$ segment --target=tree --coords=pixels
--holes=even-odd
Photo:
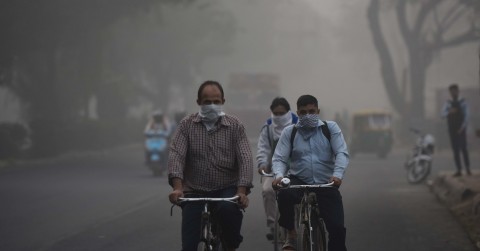
[[[406,119],[422,120],[425,116],[425,105],[424,100],[427,69],[432,63],[435,56],[445,49],[461,45],[465,43],[478,41],[479,35],[478,17],[476,11],[479,7],[479,0],[425,0],[417,1],[401,0],[389,1],[371,0],[368,9],[367,14],[372,38],[380,60],[381,67],[380,71],[387,94],[395,110]],[[396,72],[395,61],[383,32],[381,25],[382,21],[380,15],[382,7],[391,7],[393,3],[399,31],[403,40],[407,53],[408,62],[401,74]],[[406,92],[407,86],[410,92],[408,96]]]

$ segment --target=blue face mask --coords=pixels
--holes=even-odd
[[[298,125],[300,128],[312,128],[317,126],[320,118],[318,114],[305,114],[307,115],[303,115],[299,116],[299,120]]]

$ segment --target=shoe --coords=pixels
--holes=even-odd
[[[459,171],[455,172],[452,176],[454,177],[458,177],[461,176],[461,172]]]
[[[270,232],[266,234],[266,236],[267,240],[272,241],[274,240],[274,229],[272,228],[270,228]]]
[[[296,250],[297,246],[296,239],[290,238],[288,238],[282,247],[282,249],[283,251],[290,250]]]
[[[471,176],[472,175],[470,170],[467,170],[466,174],[467,172],[467,176]]]

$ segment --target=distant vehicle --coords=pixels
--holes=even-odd
[[[352,119],[352,135],[349,152],[351,156],[361,152],[368,153],[375,153],[380,158],[384,158],[388,155],[392,148],[393,144],[392,116],[390,112],[377,110],[365,110],[365,111],[354,112]]]
[[[149,156],[147,162],[148,167],[150,168],[154,176],[162,176],[164,171],[166,170],[166,155],[168,140],[168,134],[162,131],[149,130],[151,131],[145,132],[146,139],[145,144]]]
[[[264,124],[266,120],[270,115],[270,111],[269,107],[272,101],[275,97],[280,96],[280,79],[278,75],[265,73],[237,73],[232,75],[231,73],[228,84],[228,89],[230,94],[227,101],[229,113],[239,118],[246,127],[247,136],[250,138],[254,138],[258,137],[261,128]]]
[[[424,180],[429,174],[431,170],[432,162],[432,156],[434,152],[435,144],[435,139],[432,134],[427,133],[423,133],[417,129],[411,128],[410,130],[417,135],[417,138],[414,146],[405,163],[405,167],[407,171],[407,178],[408,182],[413,184],[418,183]]]

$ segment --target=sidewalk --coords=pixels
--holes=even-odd
[[[468,234],[473,243],[475,243],[477,248],[480,250],[480,172],[474,170],[471,176],[464,175],[459,177],[452,177],[453,172],[442,172],[429,184],[431,190],[437,197],[451,212],[460,223]]]

